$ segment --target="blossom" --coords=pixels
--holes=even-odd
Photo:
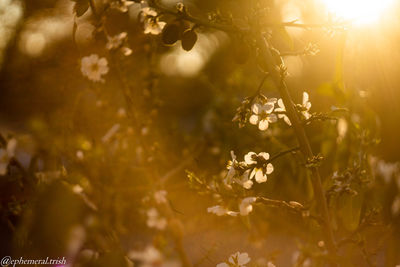
[[[282,99],[279,99],[277,102],[277,103],[279,107],[274,110],[276,112],[280,112],[284,113],[286,112],[286,108],[285,107]],[[277,114],[278,118],[283,119],[290,127],[291,125],[291,123],[287,115],[285,114]]]
[[[306,119],[308,120],[311,116],[309,112],[309,111],[311,107],[311,102],[309,102],[309,96],[307,92],[303,92],[303,96],[302,103],[301,108],[302,106],[302,110],[301,112],[305,118]]]
[[[230,266],[239,267],[245,267],[245,264],[249,263],[251,259],[248,255],[248,253],[244,253],[236,252],[236,253],[231,255],[228,260],[228,263],[224,262],[224,263],[217,264],[216,267],[232,267]]]
[[[147,211],[147,226],[151,228],[155,228],[159,230],[163,230],[165,229],[167,225],[167,221],[165,218],[161,217],[160,216],[157,210],[158,209],[152,208]]]
[[[252,213],[253,207],[252,205],[255,201],[256,203],[257,198],[255,197],[246,197],[248,198],[244,198],[239,205],[239,209],[241,217],[242,216],[247,216],[251,211]]]
[[[6,147],[4,148],[0,148],[0,175],[5,175],[7,172],[7,167],[10,161],[14,156],[17,143],[16,139],[13,138],[8,141]]]
[[[257,154],[254,152],[250,152],[245,155],[244,160],[245,158],[245,163],[249,165],[254,165],[254,167],[251,172],[250,177],[251,180],[254,176],[256,181],[256,182],[260,183],[268,181],[267,180],[267,175],[271,174],[272,173],[274,169],[272,164],[266,162],[268,161],[270,157],[269,153],[263,152]]]
[[[271,98],[266,101],[266,103],[262,104],[255,103],[252,107],[252,111],[254,114],[250,116],[249,121],[250,123],[254,125],[258,125],[259,130],[263,131],[267,129],[268,129],[269,123],[272,123],[277,121],[277,117],[275,114],[271,113],[273,111],[276,100],[275,98]]]
[[[156,203],[160,204],[165,203],[167,203],[167,197],[166,199],[167,191],[163,190],[159,190],[154,193],[154,198],[156,202]]]
[[[215,205],[217,206],[208,207],[207,210],[207,212],[216,214],[218,216],[228,215],[233,216],[237,216],[238,213],[236,212],[230,211],[227,209],[219,205]]]
[[[101,58],[96,54],[92,54],[92,55],[85,57],[84,56],[81,60],[81,73],[89,79],[95,82],[104,82],[104,79],[100,76],[107,74],[109,70],[108,66],[108,62],[106,58]]]
[[[143,7],[141,10],[140,17],[140,21],[143,23],[144,27],[144,33],[146,34],[150,34],[157,35],[161,33],[163,29],[166,24],[165,22],[159,21],[158,17],[158,13],[153,9],[149,7]]]

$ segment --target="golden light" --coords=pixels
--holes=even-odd
[[[394,0],[322,0],[327,8],[329,12],[333,13],[336,16],[344,20],[348,20],[358,25],[365,24],[370,24],[376,22],[384,13],[389,8],[390,4],[394,2]]]

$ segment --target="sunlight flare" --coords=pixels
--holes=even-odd
[[[376,22],[383,14],[388,8],[393,1],[394,0],[322,0],[325,5],[329,11],[338,17],[345,20],[349,20],[358,25],[369,24]]]

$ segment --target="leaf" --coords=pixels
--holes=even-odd
[[[162,40],[164,44],[168,45],[172,45],[179,40],[180,36],[180,27],[176,24],[169,24],[165,26],[162,33]]]
[[[190,51],[194,46],[197,41],[198,38],[196,32],[193,30],[189,29],[184,32],[182,36],[182,48],[186,51]]]
[[[89,1],[87,0],[77,0],[75,3],[74,7],[74,11],[77,17],[79,17],[83,15],[89,8]]]

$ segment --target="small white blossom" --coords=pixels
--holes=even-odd
[[[286,108],[285,107],[282,99],[280,99],[277,101],[278,107],[279,108],[275,108],[274,112],[286,112]],[[277,114],[278,118],[283,119],[290,127],[291,125],[291,123],[287,115],[285,114]]]
[[[230,215],[231,216],[237,216],[238,213],[236,212],[230,211],[227,209],[219,205],[215,205],[217,206],[214,206],[207,208],[207,212],[216,214],[218,216]]]
[[[163,190],[159,190],[154,193],[154,198],[156,202],[156,203],[160,204],[165,203],[167,203],[167,197],[166,199],[167,193],[167,191]]]
[[[251,211],[252,213],[253,207],[252,205],[255,201],[256,203],[257,198],[255,197],[246,197],[248,198],[244,198],[239,205],[239,209],[241,217],[242,216],[247,216]]]
[[[81,60],[81,73],[89,79],[95,82],[104,82],[103,75],[107,74],[109,70],[108,66],[108,62],[106,58],[101,58],[96,54],[92,54],[92,55],[85,57],[84,56]]]
[[[0,175],[5,175],[7,172],[7,167],[10,161],[15,155],[15,151],[17,143],[16,139],[13,138],[8,141],[6,147],[4,148],[0,148]]]
[[[261,165],[262,164],[261,160],[264,161],[268,161],[270,157],[269,153],[263,152],[259,153],[258,155],[254,152],[250,152],[245,155],[244,160],[245,158],[245,163],[249,165],[256,165],[252,170],[250,175],[250,179],[255,178],[256,182],[261,183],[266,182],[267,180],[267,175],[271,174],[273,172],[274,168],[272,164],[271,163]]]
[[[157,18],[158,13],[153,9],[149,7],[143,7],[141,10],[140,16],[140,20],[143,24],[144,28],[144,33],[147,34],[157,35],[161,33],[163,29],[166,24],[165,22],[159,21],[158,16]]]
[[[276,100],[275,98],[270,98],[272,99],[268,99],[266,103],[262,104],[255,103],[252,107],[252,111],[254,114],[250,116],[249,121],[250,123],[254,125],[258,125],[259,130],[263,131],[268,129],[269,123],[272,123],[277,121],[277,117],[275,114],[271,114],[272,110],[273,111]]]
[[[217,264],[216,267],[233,267],[231,266],[238,267],[245,267],[247,263],[249,263],[251,259],[248,255],[248,253],[244,253],[236,252],[236,253],[231,255],[228,260],[228,263],[224,262],[224,263]]]
[[[303,110],[301,112],[305,118],[305,119],[309,119],[311,116],[309,112],[309,111],[311,107],[311,102],[309,102],[309,96],[307,92],[303,92],[302,104],[302,108]]]
[[[159,213],[156,208],[152,208],[147,211],[147,226],[151,228],[155,228],[159,230],[163,230],[165,229],[167,225],[167,221],[166,218],[160,217]]]

